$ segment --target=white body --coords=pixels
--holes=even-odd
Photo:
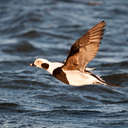
[[[87,85],[94,84],[98,82],[101,83],[98,79],[91,75],[87,73],[83,73],[79,71],[75,70],[70,71],[66,71],[62,70],[66,73],[67,80],[68,80],[70,85],[77,86]]]

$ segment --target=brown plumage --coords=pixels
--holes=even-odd
[[[73,44],[70,50],[69,54],[65,63],[63,67],[64,70],[78,70],[82,72],[86,71],[85,70],[86,65],[95,57],[97,52],[98,52],[100,42],[102,38],[104,32],[105,22],[103,21],[99,23],[93,27],[86,33]]]

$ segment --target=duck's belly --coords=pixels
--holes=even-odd
[[[74,71],[70,70],[72,71],[64,71],[64,72],[66,75],[66,77],[70,85],[77,86],[87,85],[91,84],[95,84],[97,82],[99,81],[95,78],[95,77],[90,74],[86,73],[88,74],[84,73],[79,72],[81,71],[76,71],[72,70]]]

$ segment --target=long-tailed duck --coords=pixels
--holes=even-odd
[[[34,66],[35,66],[39,68],[42,68],[46,70],[52,75],[59,80],[67,84],[74,86],[79,86],[95,84],[99,84],[108,85],[105,81],[98,76],[90,72],[91,69],[86,67],[89,62],[95,57],[97,52],[98,52],[99,46],[104,32],[104,28],[106,23],[103,21],[93,27],[86,33],[73,44],[71,48],[68,56],[65,62],[63,63],[55,62],[51,62],[45,59],[39,58],[35,60],[32,64],[29,65]]]

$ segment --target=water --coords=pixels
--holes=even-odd
[[[100,1],[92,0],[93,1],[86,0],[38,0],[34,1],[30,0],[1,0],[0,3],[0,68],[0,128],[76,128],[128,128],[128,58],[128,35],[128,0],[114,0],[108,1],[104,0]],[[98,53],[96,57],[89,65],[89,67],[96,67],[94,73],[100,75],[108,81],[116,84],[120,84],[121,87],[107,87],[102,85],[96,86],[95,85],[82,87],[72,87],[64,84],[49,75],[46,71],[30,67],[29,64],[37,57],[42,57],[54,61],[61,61],[65,60],[72,43],[94,25],[103,20],[107,22],[106,30]]]

